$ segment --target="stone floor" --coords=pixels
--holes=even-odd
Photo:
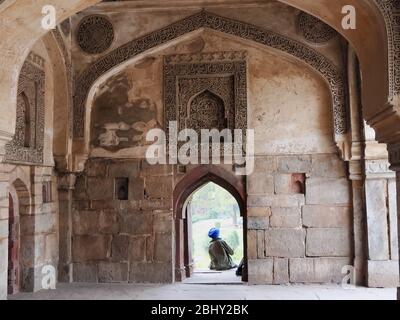
[[[299,300],[297,299],[308,300],[394,300],[396,297],[396,289],[375,289],[358,287],[354,289],[344,289],[337,285],[299,285],[277,286],[251,286],[242,283],[213,285],[201,283],[183,283],[163,285],[137,284],[95,284],[75,283],[73,284],[59,284],[56,290],[41,291],[33,294],[27,293],[21,293],[8,298],[12,300],[24,300],[28,299],[45,300],[57,299],[58,300],[107,300],[111,299],[122,300],[133,300],[137,299],[144,300]]]
[[[193,276],[185,280],[185,283],[190,284],[242,284],[241,277],[235,276],[236,269],[231,269],[233,270],[223,271],[199,270],[195,270]]]

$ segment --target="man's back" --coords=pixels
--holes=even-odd
[[[224,240],[220,239],[213,239],[209,245],[209,253],[211,260],[210,269],[215,270],[228,270],[236,267],[232,260],[233,259],[229,256],[234,254],[234,251],[230,247]]]

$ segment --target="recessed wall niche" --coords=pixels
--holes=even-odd
[[[129,178],[121,177],[117,177],[119,178],[115,178],[115,199],[120,200],[128,200],[129,198]]]

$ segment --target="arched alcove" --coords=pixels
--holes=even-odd
[[[9,294],[13,294],[22,291],[33,291],[34,283],[33,273],[35,254],[35,243],[33,237],[35,226],[31,214],[31,207],[30,194],[26,185],[22,180],[17,179],[10,185],[9,204],[9,230],[11,231],[9,234],[9,261],[8,272]]]
[[[219,96],[208,90],[205,90],[192,97],[189,101],[186,122],[186,127],[193,129],[215,129],[222,130],[226,128],[227,124],[224,102]]]
[[[175,242],[176,246],[175,259],[175,281],[181,281],[191,276],[191,255],[189,251],[189,242],[191,238],[189,232],[188,226],[191,224],[190,217],[187,213],[187,205],[192,194],[197,190],[208,183],[213,182],[227,191],[234,197],[238,204],[240,210],[240,214],[243,218],[244,242],[244,261],[247,260],[246,245],[247,245],[246,236],[246,205],[245,186],[242,180],[219,166],[207,165],[202,165],[192,170],[185,175],[176,186],[173,192],[173,203],[175,223]],[[247,282],[247,267],[245,261],[245,266],[242,280]]]

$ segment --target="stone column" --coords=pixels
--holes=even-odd
[[[59,218],[59,256],[58,279],[61,282],[69,283],[73,281],[72,258],[72,215],[73,193],[76,177],[73,173],[68,173],[59,176],[58,181]]]
[[[356,280],[356,285],[365,285],[366,263],[366,257],[365,251],[366,242],[365,207],[363,197],[364,193],[363,164],[362,160],[364,156],[364,138],[362,132],[363,125],[362,116],[361,100],[359,87],[360,83],[359,78],[359,68],[357,58],[353,49],[349,45],[348,50],[348,72],[349,94],[350,118],[350,139],[349,170],[349,177],[352,182],[353,224],[354,236],[354,264]]]
[[[186,277],[191,277],[193,273],[194,269],[194,265],[192,255],[192,242],[193,244],[192,237],[192,205],[190,201],[187,206],[187,213],[185,221],[185,233],[186,237],[185,246],[185,263]]]
[[[0,163],[0,300],[8,299],[7,298],[8,269],[8,212],[9,208],[8,189],[8,181],[1,181],[4,177],[2,176],[4,175],[1,171],[1,165]]]
[[[4,160],[5,152],[5,145],[13,138],[13,134],[11,133],[0,130],[0,300],[4,300],[7,299],[8,281],[8,246],[9,202],[9,179],[5,164],[1,164]]]
[[[397,203],[397,229],[398,241],[399,259],[400,257],[400,143],[396,143],[398,144],[392,144],[388,145],[389,157],[389,161],[391,165],[391,167],[390,168],[396,172],[396,181]],[[399,283],[397,287],[397,299],[400,300],[400,279],[398,279]],[[400,258],[399,260],[399,275],[400,273]]]

